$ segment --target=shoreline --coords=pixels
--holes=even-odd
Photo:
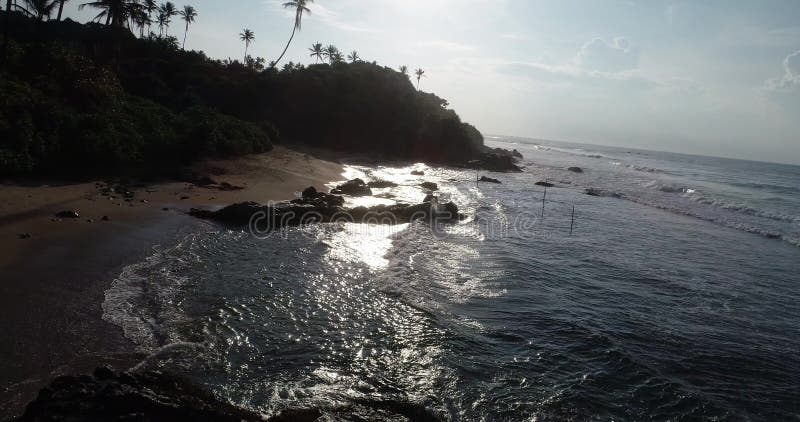
[[[225,160],[209,160],[191,167],[195,178],[211,177],[215,185],[170,181],[129,188],[132,195],[109,190],[109,185],[98,181],[73,184],[37,185],[3,184],[0,190],[0,312],[0,323],[7,338],[0,350],[5,359],[0,365],[0,420],[20,414],[40,389],[58,375],[74,373],[89,373],[96,367],[105,365],[123,370],[137,363],[142,356],[136,353],[132,342],[123,336],[122,329],[103,320],[101,307],[105,292],[122,268],[147,256],[156,245],[167,243],[181,235],[208,229],[216,226],[186,214],[190,208],[214,209],[228,204],[245,201],[263,202],[292,199],[296,193],[311,185],[320,187],[342,178],[342,164],[331,161],[332,153],[279,146],[271,152]],[[79,218],[56,218],[54,214],[68,210],[78,211]]]

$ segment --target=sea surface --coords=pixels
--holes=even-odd
[[[140,368],[165,368],[188,375],[230,401],[268,414],[313,409],[333,420],[436,419],[462,421],[631,420],[800,420],[800,167],[667,153],[491,136],[489,145],[520,150],[525,171],[518,174],[485,173],[503,184],[475,183],[476,171],[403,164],[378,167],[348,166],[341,179],[392,180],[401,186],[375,190],[375,197],[348,199],[352,205],[421,201],[426,193],[417,185],[425,180],[439,183],[441,198],[455,201],[467,218],[457,224],[420,222],[393,226],[347,223],[305,226],[260,235],[223,229],[190,235],[158,248],[144,261],[125,268],[106,293],[103,318],[120,326],[141,352],[148,353]],[[545,191],[534,183],[546,180],[555,186]]]

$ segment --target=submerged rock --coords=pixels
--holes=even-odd
[[[555,186],[551,183],[544,181],[539,181],[534,184],[538,186],[549,187],[553,187]]]
[[[78,212],[73,210],[64,210],[66,211],[61,211],[55,214],[56,219],[57,218],[66,218],[75,219],[80,218],[80,216]]]
[[[424,182],[419,185],[419,186],[425,189],[432,191],[436,191],[438,190],[438,186],[436,183],[432,182]]]
[[[357,178],[336,186],[330,193],[337,195],[362,196],[369,196],[373,194],[371,190],[361,178]]]
[[[424,171],[414,170],[412,172],[411,170],[411,175],[421,176],[425,175]]]
[[[497,179],[491,178],[485,176],[481,176],[479,180],[480,182],[493,183],[498,184],[502,183]]]
[[[389,188],[398,186],[397,183],[389,181],[383,180],[375,180],[370,182],[369,181],[368,186],[371,188],[379,189],[382,188]]]
[[[568,170],[569,171],[577,173],[582,173],[583,171],[583,169],[579,167],[569,167]]]
[[[209,421],[265,421],[264,416],[218,399],[210,392],[186,379],[159,372],[132,373],[126,372],[118,373],[106,368],[98,368],[92,376],[63,376],[55,379],[49,386],[42,389],[35,400],[29,403],[23,415],[17,421],[151,421],[164,420]]]

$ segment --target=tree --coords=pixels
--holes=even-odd
[[[313,44],[311,48],[309,48],[309,51],[311,51],[310,57],[316,57],[316,62],[319,63],[319,60],[323,59],[324,55],[324,48],[322,44],[318,42],[314,44]]]
[[[148,19],[147,18],[148,36],[150,32],[151,24],[154,22],[153,17],[158,8],[156,0],[144,0],[142,4],[144,13],[146,12]]]
[[[51,0],[25,0],[26,7],[24,10],[25,12],[40,21],[45,20],[45,18],[49,19],[53,12],[57,3]]]
[[[244,41],[246,46],[245,51],[244,58],[244,62],[247,62],[247,53],[249,46],[254,40],[255,39],[254,32],[249,29],[244,29],[242,33],[239,34],[240,38],[240,40]]]
[[[360,58],[356,50],[353,50],[347,57],[347,58],[351,63],[355,63],[356,61],[360,61]]]
[[[194,23],[197,16],[197,13],[194,7],[186,5],[183,10],[179,12],[181,17],[185,22],[185,32],[182,47],[182,49],[185,49],[185,44],[189,26],[192,23]]]
[[[61,20],[64,6],[69,0],[58,0],[59,7],[56,20],[59,21]]]
[[[341,57],[341,54],[336,46],[332,45],[329,45],[323,49],[323,55],[329,62],[331,64],[335,63],[337,61],[337,57]]]
[[[168,35],[169,31],[169,26],[171,22],[172,17],[177,15],[178,11],[173,2],[167,2],[162,4],[159,8],[159,12],[165,16],[164,26],[165,28],[165,35]]]
[[[403,75],[408,76],[408,67],[405,65],[403,65],[399,67],[399,72]]]
[[[419,90],[419,85],[420,79],[424,76],[425,72],[423,69],[420,68],[416,70],[415,73],[417,80],[417,90]]]
[[[93,19],[98,21],[105,18],[105,24],[122,27],[130,14],[129,14],[132,4],[136,4],[136,2],[131,0],[100,0],[79,5],[79,10],[81,10],[87,6],[98,9],[102,11]]]
[[[159,29],[159,37],[162,37],[164,34],[164,28],[168,26],[169,24],[169,17],[165,14],[163,12],[159,12],[156,21],[158,23]]]
[[[284,8],[295,8],[295,21],[291,35],[287,44],[280,56],[273,63],[271,67],[274,67],[282,58],[285,54],[295,34],[296,30],[301,29],[301,22],[303,13],[311,14],[311,10],[306,6],[315,0],[293,0],[295,1],[290,1],[283,4]]]
[[[149,29],[150,24],[151,26],[152,21],[146,10],[146,8],[142,7],[137,9],[131,13],[131,20],[134,26],[138,27],[140,34],[140,38],[144,38],[144,29],[146,25]]]

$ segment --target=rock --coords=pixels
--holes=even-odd
[[[181,200],[185,200],[190,199],[190,197],[185,195],[180,197]]]
[[[535,185],[539,186],[549,187],[553,187],[555,186],[551,183],[543,181],[540,181],[535,183]]]
[[[513,156],[517,158],[523,158],[523,156],[518,150],[514,149],[513,149],[511,153],[512,155]]]
[[[372,191],[365,183],[361,178],[357,178],[336,186],[330,193],[338,195],[363,196],[368,196],[372,195]]]
[[[88,223],[92,223],[95,221],[92,219],[87,219],[86,222]]]
[[[497,149],[502,152],[497,152],[497,150],[491,150],[494,152],[488,152],[482,153],[478,159],[471,160],[466,163],[467,168],[482,169],[497,172],[522,172],[521,168],[514,164],[515,157],[508,151]]]
[[[141,199],[140,202],[143,203],[148,203],[148,200],[144,199]]]
[[[162,207],[162,211],[168,211],[171,210],[167,207]]]
[[[436,196],[432,194],[427,194],[423,200],[423,203],[430,203],[438,200],[437,196]]]
[[[31,238],[31,234],[29,233],[22,233],[18,235],[19,240],[20,239],[27,239]]]
[[[160,372],[116,373],[107,368],[99,368],[94,371],[94,376],[63,376],[57,378],[39,392],[37,398],[28,405],[18,421],[144,421],[170,420],[203,421],[264,421],[264,416],[236,406],[219,399],[211,392],[185,378]]]
[[[102,217],[101,220],[104,221],[110,221],[110,220],[109,216],[106,215]]]
[[[581,173],[583,172],[582,168],[578,167],[569,167],[568,170],[569,171],[577,173]]]
[[[421,176],[425,175],[424,171],[414,170],[412,172],[411,170],[411,175]]]
[[[380,180],[376,180],[369,182],[368,185],[371,188],[389,188],[398,186],[397,183],[391,182],[392,181]]]
[[[491,178],[485,176],[481,176],[479,180],[480,182],[493,183],[498,184],[502,183],[497,179]]]
[[[315,196],[305,196],[290,201],[290,203],[300,205],[307,205],[321,207],[338,207],[344,205],[344,197],[337,195],[329,194],[322,192],[317,192]]]
[[[75,219],[80,218],[80,216],[78,212],[73,210],[67,210],[65,211],[61,211],[55,214],[55,217],[60,218],[66,218]]]
[[[228,191],[243,190],[244,188],[240,186],[233,185],[227,182],[221,182],[218,187],[219,190],[224,191]]]
[[[419,186],[425,189],[432,191],[436,191],[438,190],[438,186],[436,183],[430,182],[424,182],[419,185]]]
[[[316,198],[318,193],[318,192],[315,187],[311,186],[302,191],[302,198]]]

